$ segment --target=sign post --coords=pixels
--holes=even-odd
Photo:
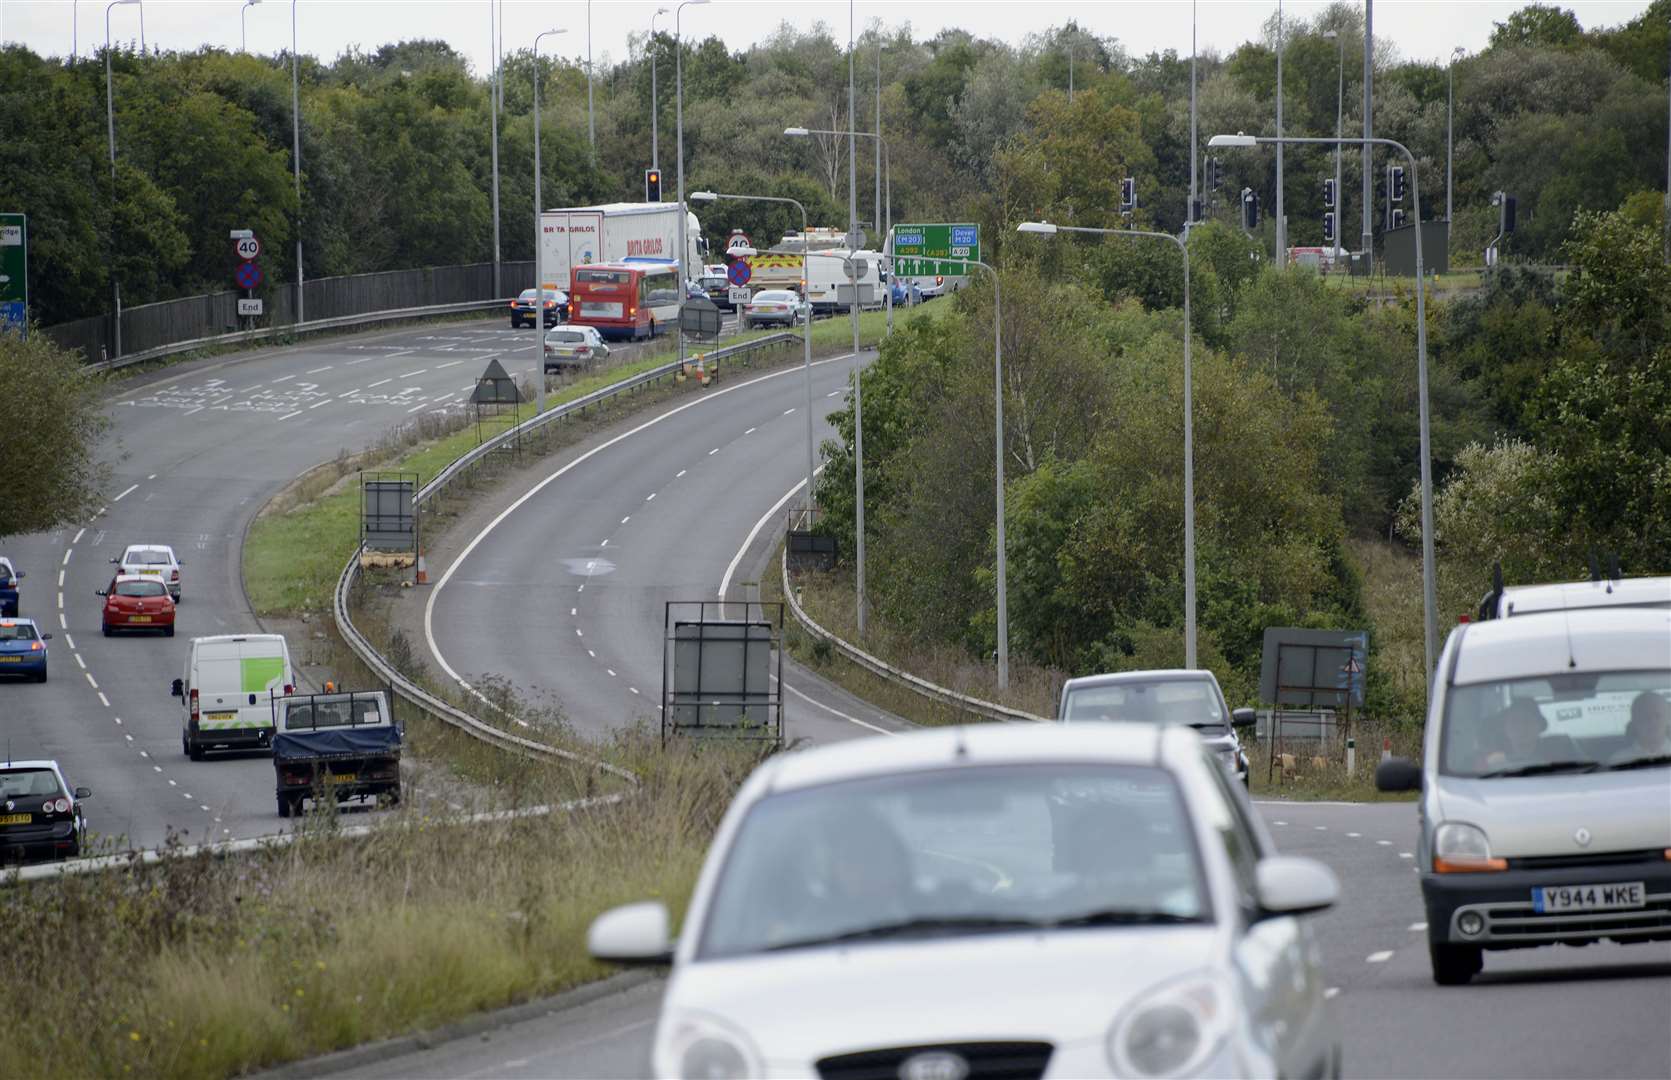
[[[5,213],[0,215],[0,330],[14,328],[22,337],[27,335],[28,311],[27,216],[23,214]]]
[[[237,313],[240,318],[250,318],[251,322],[245,325],[245,329],[253,329],[253,318],[263,314],[263,301],[250,295],[263,279],[262,271],[254,261],[261,253],[262,245],[251,229],[236,229],[230,231],[234,254],[240,261],[234,272],[235,283],[247,294],[237,300]]]
[[[967,262],[982,261],[978,225],[970,223],[942,224],[902,224],[894,227],[893,242],[894,265],[890,276],[901,277],[966,276]]]

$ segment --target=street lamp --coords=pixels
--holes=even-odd
[[[292,71],[293,93],[293,168],[297,202],[296,229],[295,236],[296,324],[300,325],[305,321],[304,306],[304,281],[302,225],[303,219],[301,181],[300,172],[299,107],[299,57],[297,41],[297,0],[292,0]]]
[[[499,107],[499,89],[501,74],[498,52],[498,0],[487,0],[490,11],[490,54],[492,58],[492,80],[490,86],[490,151],[492,178],[493,258],[493,294],[495,298],[502,297],[502,271],[498,134],[497,122]]]
[[[812,360],[811,331],[811,303],[803,296],[805,326],[803,335],[807,425],[807,493],[808,507],[812,505],[814,493],[815,446],[810,365]],[[792,205],[800,212],[802,223],[801,233],[803,256],[802,281],[808,280],[807,262],[808,254],[808,220],[804,205],[793,198],[758,195],[723,194],[705,191],[690,194],[691,201],[704,204],[723,199],[741,201],[767,202]]]
[[[545,317],[546,287],[543,277],[543,238],[539,98],[538,75],[539,44],[543,37],[564,34],[565,29],[551,29],[535,35],[533,48],[534,185],[535,255],[536,288],[537,292],[536,321],[538,344],[536,359],[537,414],[543,414],[545,406],[545,376],[544,361],[546,337],[546,321]]]
[[[241,52],[247,53],[247,9],[258,4],[262,1],[260,0],[245,0],[240,10],[241,32]]]
[[[1454,63],[1458,57],[1465,55],[1466,50],[1459,46],[1454,49],[1447,68],[1447,149],[1446,172],[1446,222],[1447,242],[1450,235],[1453,205],[1453,186],[1452,175],[1454,79]]]
[[[1421,218],[1416,160],[1408,148],[1394,140],[1378,137],[1350,142],[1388,147],[1403,154],[1409,165],[1414,222],[1416,275],[1417,279],[1417,316],[1420,476],[1422,528],[1424,630],[1424,674],[1427,679],[1430,700],[1437,645],[1437,622],[1433,527],[1429,405],[1425,309],[1425,289]],[[1273,137],[1216,134],[1209,141],[1209,147],[1243,148],[1280,141]],[[1281,141],[1297,144],[1320,145],[1339,144],[1344,140],[1306,137],[1287,137]]]
[[[784,135],[792,137],[807,137],[813,135],[872,138],[877,141],[882,166],[880,175],[883,179],[883,195],[880,200],[882,213],[878,221],[884,237],[883,254],[890,254],[892,239],[891,228],[891,152],[886,140],[878,132],[847,131],[832,129],[810,129],[803,127],[789,127],[784,130]],[[891,333],[893,317],[892,290],[893,269],[890,259],[889,266],[890,287],[884,291],[888,332]]]
[[[1342,144],[1337,141],[1335,159],[1334,197],[1335,201],[1333,238],[1331,242],[1330,265],[1333,265],[1336,252],[1341,248],[1341,243],[1344,201],[1342,183]],[[1337,97],[1337,123],[1335,136],[1338,141],[1343,138],[1344,64],[1344,36],[1336,30],[1328,30],[1322,35],[1325,40],[1336,40],[1338,44],[1339,59]]]
[[[108,143],[113,203],[116,197],[116,150],[114,134],[113,91],[112,76],[110,22],[111,11],[114,7],[140,3],[139,0],[114,0],[106,6],[106,48],[107,118]],[[113,333],[114,357],[122,356],[121,337],[121,301],[118,262],[113,249],[111,265],[114,313]],[[112,245],[114,250],[115,215],[113,211],[112,230]]]
[[[657,96],[657,74],[656,63],[657,57],[655,20],[668,12],[667,8],[661,7],[653,14],[651,24],[650,53],[652,72],[652,168],[659,173],[659,108]]]
[[[1047,222],[1023,222],[1018,227],[1017,232],[1053,236],[1060,232],[1072,232],[1104,236],[1133,236],[1165,240],[1177,245],[1183,257],[1185,302],[1184,311],[1184,488],[1185,668],[1197,668],[1195,520],[1193,468],[1192,345],[1190,273],[1187,233],[1182,238],[1170,234],[1143,230],[1109,229],[1058,225]]]
[[[587,48],[588,129],[590,150],[595,154],[594,91],[592,51],[592,35],[591,0],[587,0],[586,6]]]

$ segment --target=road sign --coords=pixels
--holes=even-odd
[[[749,237],[742,230],[734,230],[730,236],[727,243],[727,251],[729,252],[741,248],[752,248],[752,243]]]
[[[732,285],[743,286],[747,284],[751,278],[752,274],[751,268],[747,261],[739,259],[731,263],[727,271],[728,280]]]
[[[239,298],[237,302],[237,315],[242,316],[262,316],[264,309],[264,303],[262,299]]]
[[[234,229],[229,232],[230,238],[235,240],[253,237],[254,235],[253,230],[247,229]]]
[[[263,274],[259,266],[251,261],[245,261],[240,263],[235,272],[235,281],[239,288],[249,290],[259,286],[263,278]]]
[[[247,261],[257,258],[261,251],[260,241],[252,235],[246,237],[242,237],[235,240],[234,249],[238,258]]]
[[[745,286],[731,287],[728,291],[728,302],[735,306],[746,305],[750,300],[752,296],[751,290]]]
[[[20,333],[26,331],[28,312],[27,219],[24,214],[0,213],[0,327],[15,327]]]
[[[895,225],[893,237],[894,273],[901,277],[964,276],[970,271],[964,263],[945,260],[981,260],[981,255],[977,224],[942,224]]]

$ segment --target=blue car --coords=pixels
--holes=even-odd
[[[44,683],[48,673],[48,651],[45,642],[53,635],[39,631],[34,620],[26,618],[0,619],[0,677],[13,676],[25,676]]]

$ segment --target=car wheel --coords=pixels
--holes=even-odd
[[[1480,947],[1429,941],[1429,949],[1433,980],[1436,984],[1448,986],[1465,985],[1483,969],[1483,951]]]
[[[39,683],[43,683],[47,682],[48,676],[48,672],[46,667],[43,663],[42,669],[36,677],[36,681]]]
[[[171,637],[175,636],[175,628],[172,624],[163,628],[164,637]]]
[[[289,799],[284,796],[277,796],[277,804],[278,816],[282,818],[287,818],[291,817],[291,804]]]
[[[108,637],[112,636],[113,631],[109,624],[101,624],[101,628],[103,636]]]
[[[196,744],[188,742],[187,747],[187,754],[191,761],[196,762],[202,762],[205,758],[205,751]]]

